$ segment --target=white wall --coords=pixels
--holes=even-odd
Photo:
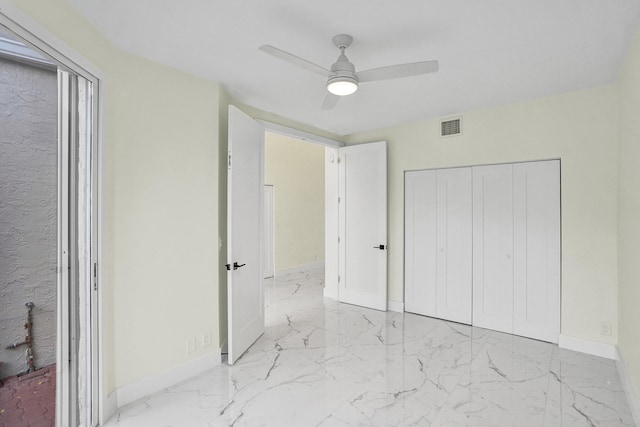
[[[219,85],[127,54],[112,47],[91,25],[63,0],[2,0],[20,8],[47,31],[91,61],[104,75],[103,169],[104,277],[102,283],[105,302],[104,391],[108,394],[114,390],[196,359],[201,356],[218,352],[218,188]],[[187,354],[187,340],[200,337],[210,331],[214,345]]]
[[[11,350],[4,348],[12,343],[24,341],[27,332],[24,327],[27,316],[26,302],[34,302],[32,336],[35,368],[55,363],[56,354],[57,220],[57,75],[55,70],[47,70],[0,58],[0,362],[0,378],[26,371],[28,367],[25,356],[26,345]]]
[[[265,184],[274,185],[275,203],[275,271],[324,260],[324,162],[325,150],[323,146],[306,142],[267,131],[265,139]]]
[[[403,301],[403,174],[406,170],[558,158],[562,158],[562,334],[613,344],[617,341],[617,161],[616,138],[617,108],[615,86],[607,86],[588,90],[463,114],[463,135],[440,139],[440,120],[427,120],[408,125],[347,136],[348,144],[382,140],[388,140],[389,286],[389,298],[394,301]],[[602,336],[600,322],[612,323],[612,336]]]
[[[640,128],[640,32],[631,48],[618,82],[619,112],[619,152],[618,161],[619,169],[618,180],[619,186],[618,195],[619,199],[618,214],[619,226],[618,230],[619,306],[619,347],[637,390],[640,390],[640,278]]]

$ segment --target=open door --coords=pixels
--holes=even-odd
[[[264,180],[263,169],[264,147],[264,127],[231,105],[229,111],[228,169],[227,222],[227,242],[228,330],[228,363],[233,364],[264,333],[264,297],[262,255],[263,239]]]
[[[387,307],[387,165],[386,141],[339,148],[339,288],[338,301],[385,311]]]

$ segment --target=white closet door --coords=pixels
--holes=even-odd
[[[437,170],[437,312],[437,317],[466,324],[471,324],[472,302],[472,175],[471,168],[454,168]]]
[[[560,165],[558,160],[514,164],[513,168],[514,220],[514,318],[513,333],[533,338],[557,343],[560,331]]]
[[[473,325],[481,327],[511,333],[513,332],[513,219],[512,165],[473,166]]]
[[[436,178],[437,174],[435,170],[413,171],[405,173],[405,311],[429,316],[437,317],[436,304],[436,271],[437,247],[436,240],[437,236],[436,195]]]

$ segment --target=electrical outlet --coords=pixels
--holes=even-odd
[[[605,322],[601,322],[601,335],[606,336],[611,336],[612,334],[612,327],[611,323]]]
[[[191,338],[187,339],[187,354],[190,354],[196,351],[197,347],[197,341],[195,337],[193,338]]]
[[[208,347],[212,345],[212,334],[211,332],[207,332],[203,334],[202,335],[202,347]]]

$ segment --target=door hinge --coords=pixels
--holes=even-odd
[[[97,263],[94,263],[93,266],[93,287],[94,291],[97,291],[97,281],[98,283],[97,276]]]
[[[340,276],[338,276],[338,282],[340,282]]]
[[[228,168],[230,169],[232,164],[231,161],[232,156],[231,152],[228,152]]]
[[[338,243],[342,242],[341,241],[340,236],[338,236]]]
[[[341,201],[341,199],[339,196],[338,198],[338,203],[342,202]]]

